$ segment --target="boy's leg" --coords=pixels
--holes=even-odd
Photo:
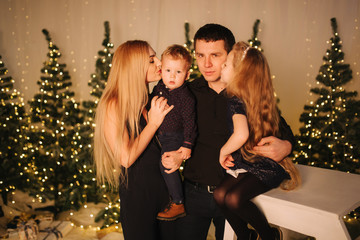
[[[157,219],[167,221],[171,221],[175,220],[180,217],[186,216],[184,205],[184,199],[182,187],[182,182],[179,171],[174,172],[169,174],[165,172],[166,168],[163,165],[160,158],[160,170],[162,174],[172,200],[169,204],[163,211],[158,213]],[[178,134],[159,135],[160,142],[162,143],[162,153],[169,151],[173,151],[178,149],[182,142],[182,135]]]
[[[178,203],[183,203],[184,201],[182,181],[181,178],[180,173],[178,170],[170,174],[166,173],[165,170],[167,170],[163,165],[160,158],[160,169],[168,189],[168,190],[173,202]],[[169,133],[167,134],[159,135],[159,139],[162,145],[162,154],[165,152],[171,151],[175,151],[180,148],[181,145],[183,141],[183,137],[182,134],[176,133]]]
[[[173,202],[177,204],[184,203],[184,199],[182,187],[182,183],[179,171],[178,170],[170,174],[169,174],[165,172],[166,168],[163,166],[161,162],[160,163],[160,169],[168,189],[168,190]]]
[[[168,174],[165,172],[165,168],[160,162],[160,167],[171,198],[172,198],[169,204],[163,211],[158,213],[157,218],[157,219],[167,221],[172,221],[177,219],[178,218],[186,216],[183,200],[182,182],[178,171]]]

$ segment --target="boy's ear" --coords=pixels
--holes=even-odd
[[[187,75],[185,80],[188,80],[190,76],[190,70],[189,72],[188,70]]]

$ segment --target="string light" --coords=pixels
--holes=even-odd
[[[335,26],[334,31],[334,37],[326,42],[330,45],[330,49],[326,51],[323,64],[320,68],[316,83],[317,85],[324,84],[319,88],[311,89],[311,92],[319,96],[318,100],[314,101],[310,101],[310,105],[306,105],[304,109],[306,111],[302,115],[302,121],[305,123],[299,136],[299,147],[295,155],[295,160],[300,163],[341,170],[350,166],[349,163],[358,161],[358,157],[354,157],[356,153],[353,148],[350,148],[348,143],[349,137],[349,128],[351,121],[357,121],[359,118],[353,118],[347,108],[348,94],[341,85],[343,85],[342,81],[347,77],[347,72],[349,68],[344,63],[343,55],[339,55],[341,52],[341,43]],[[351,171],[356,171],[356,165],[352,165]],[[333,28],[337,23],[332,22]]]

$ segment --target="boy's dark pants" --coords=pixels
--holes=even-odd
[[[179,170],[169,174],[164,171],[167,170],[163,165],[160,158],[160,169],[163,176],[169,192],[169,194],[172,198],[172,201],[176,203],[183,203],[184,199],[182,182]],[[159,140],[162,148],[161,155],[165,152],[174,151],[178,150],[182,145],[183,141],[183,134],[177,133],[164,133],[158,135]]]

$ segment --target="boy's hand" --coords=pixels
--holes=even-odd
[[[185,147],[181,147],[176,151],[182,154],[181,155],[184,161],[185,160],[186,160],[190,158],[191,156],[191,149]]]

